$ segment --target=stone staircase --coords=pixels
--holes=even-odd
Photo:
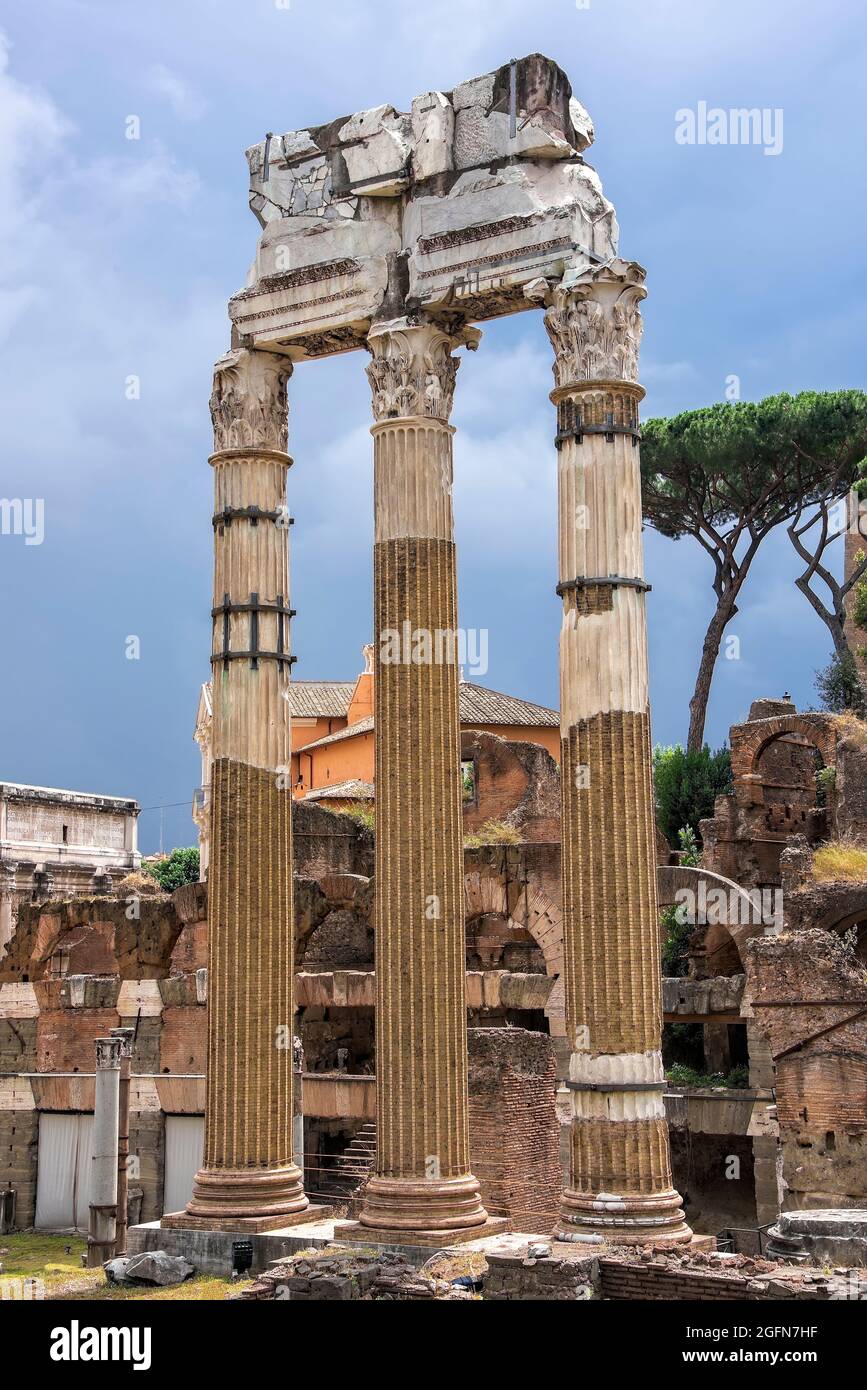
[[[365,1185],[373,1170],[376,1154],[376,1122],[369,1121],[364,1123],[336,1161],[329,1174],[329,1185],[333,1185],[335,1195],[343,1196],[349,1205],[349,1214],[354,1214],[353,1207],[358,1204]]]

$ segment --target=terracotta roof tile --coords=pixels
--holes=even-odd
[[[346,716],[355,682],[303,681],[292,681],[290,685],[290,702],[291,714],[296,718],[315,717],[328,718]]]
[[[345,799],[370,800],[374,799],[374,787],[372,783],[359,779],[349,779],[342,782],[308,791],[302,799],[306,801],[314,801],[328,798]]]

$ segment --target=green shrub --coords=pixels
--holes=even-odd
[[[852,608],[852,620],[856,626],[863,629],[867,628],[867,579],[862,579],[854,586],[854,602]],[[859,549],[854,558],[853,567],[857,569],[865,560],[865,552]]]
[[[681,854],[681,865],[688,867],[698,867],[701,859],[701,853],[695,833],[689,824],[678,831],[678,841]]]
[[[673,1085],[701,1088],[723,1088],[742,1089],[748,1087],[749,1083],[748,1067],[742,1066],[733,1067],[727,1074],[719,1073],[708,1073],[680,1063],[674,1063],[666,1068],[665,1077]]]
[[[694,927],[686,921],[682,907],[672,903],[661,911],[661,925],[665,932],[665,936],[662,954],[662,974],[667,977],[682,977],[686,975],[688,967],[686,953],[689,940]]]
[[[154,863],[142,865],[143,870],[155,878],[166,891],[171,892],[185,884],[199,882],[200,864],[198,848],[174,848],[167,857]]]
[[[835,653],[827,667],[816,673],[815,686],[825,710],[832,713],[843,713],[849,710],[863,719],[867,714],[867,700],[860,681],[854,657],[847,651],[841,654]]]
[[[715,798],[731,790],[732,782],[730,751],[724,747],[712,753],[707,744],[699,752],[687,753],[680,744],[669,748],[659,745],[654,750],[654,783],[658,822],[670,844],[677,844],[680,831],[688,826],[698,837],[700,820],[713,814]]]

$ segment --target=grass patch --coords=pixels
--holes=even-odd
[[[842,840],[825,843],[815,851],[812,868],[814,879],[820,882],[840,880],[863,882],[867,881],[867,849],[850,841]]]
[[[375,830],[375,812],[373,806],[359,803],[335,809],[336,813],[350,818],[365,826],[371,830]]]
[[[39,1232],[23,1232],[0,1237],[0,1268],[0,1278],[39,1278],[44,1282],[47,1291],[82,1273],[81,1257],[86,1249],[86,1241],[81,1237],[70,1235],[52,1235]]]
[[[55,1292],[52,1297],[72,1301],[224,1301],[230,1296],[249,1286],[253,1281],[249,1279],[228,1280],[206,1276],[195,1276],[182,1284],[165,1288],[140,1286],[127,1288],[108,1284],[101,1271],[87,1271],[98,1276],[95,1284],[85,1284],[81,1281],[61,1292]]]
[[[464,836],[464,848],[477,848],[494,844],[517,845],[523,843],[519,832],[513,827],[502,821],[492,819],[485,822],[476,832]]]
[[[46,1234],[39,1232],[21,1232],[0,1238],[0,1279],[40,1279],[44,1286],[44,1295],[47,1300],[78,1301],[220,1301],[248,1286],[253,1279],[234,1280],[197,1276],[180,1285],[165,1288],[141,1286],[127,1288],[109,1284],[101,1268],[88,1270],[82,1267],[81,1256],[86,1252],[86,1241],[79,1236]]]

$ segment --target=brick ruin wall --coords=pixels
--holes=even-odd
[[[120,1023],[139,1025],[132,1071],[162,1076],[200,1075],[204,1071],[206,1016],[197,975],[206,965],[205,889],[191,884],[169,900],[141,898],[137,920],[123,895],[26,906],[10,950],[0,962],[0,1079],[22,1072],[90,1072],[93,1067],[93,1038]],[[797,926],[785,971],[773,938],[760,938],[754,965],[754,1016],[748,1019],[752,1085],[777,1086],[788,1206],[850,1205],[867,1201],[864,1149],[867,1108],[867,1051],[863,1018],[838,1028],[839,1017],[867,995],[862,977],[842,972],[829,940],[830,916],[859,905],[859,888],[812,884],[787,895]],[[465,852],[468,893],[468,1018],[472,1034],[489,1032],[488,1050],[496,1034],[521,1034],[545,1049],[559,1046],[545,1003],[558,963],[545,944],[559,933],[559,844],[541,839],[518,845],[489,845]],[[296,802],[297,948],[301,970],[360,982],[352,988],[364,994],[372,983],[372,833],[353,819]],[[487,1147],[493,1209],[507,1199],[534,1212],[533,1196],[560,1182],[560,1166],[554,1172],[549,1122],[554,1100],[541,1052],[529,1062],[519,1047],[516,1058],[479,1056],[478,1084],[470,1101],[478,1132],[492,1136],[473,1161],[483,1169]],[[373,1073],[373,1003],[334,1002],[335,994],[299,1008],[307,1071]],[[38,1111],[16,1104],[8,1093],[0,1104],[0,1182],[10,1176],[19,1188],[19,1221],[32,1212]],[[134,1115],[133,1151],[142,1159],[143,1219],[161,1214],[165,1111],[151,1093],[141,1114]],[[838,739],[835,814],[860,835],[862,801],[857,790],[864,756],[857,730]],[[752,1140],[756,1191],[762,1185],[759,1216],[767,1219],[775,1199],[777,1146],[773,1137]],[[720,1166],[717,1140],[697,1135],[674,1160],[709,1203],[701,1173]],[[493,735],[471,735],[473,744],[505,781],[521,778]],[[361,1123],[324,1120],[330,1151],[336,1151]],[[496,1099],[527,1139],[522,1158],[497,1116]],[[819,981],[845,1002],[824,1010],[813,1005]],[[777,1066],[759,1079],[757,1060],[769,1037]],[[202,1113],[188,1096],[169,1100],[169,1113]],[[769,1008],[765,1002],[784,987],[787,1008]],[[528,1166],[538,1174],[531,1184],[521,1179]],[[749,1171],[749,1151],[744,1147],[741,1170]],[[535,808],[543,827],[544,795]],[[541,1229],[547,1206],[542,1202],[536,1229]],[[535,1150],[528,1137],[538,1130],[541,1137]],[[55,975],[61,955],[65,977]],[[533,918],[535,936],[523,923]]]
[[[483,1201],[489,1214],[509,1216],[515,1231],[548,1232],[554,1224],[562,1182],[559,1148],[559,1128],[555,1105],[555,1063],[550,1037],[517,1028],[469,1028],[468,1033],[469,1073],[469,1120],[472,1170],[480,1181]]]
[[[775,1068],[777,1108],[783,1154],[783,1176],[788,1189],[784,1203],[785,1209],[867,1205],[867,971],[834,935],[825,931],[806,930],[754,939],[747,948],[749,1001],[758,1025],[768,1039]]]

